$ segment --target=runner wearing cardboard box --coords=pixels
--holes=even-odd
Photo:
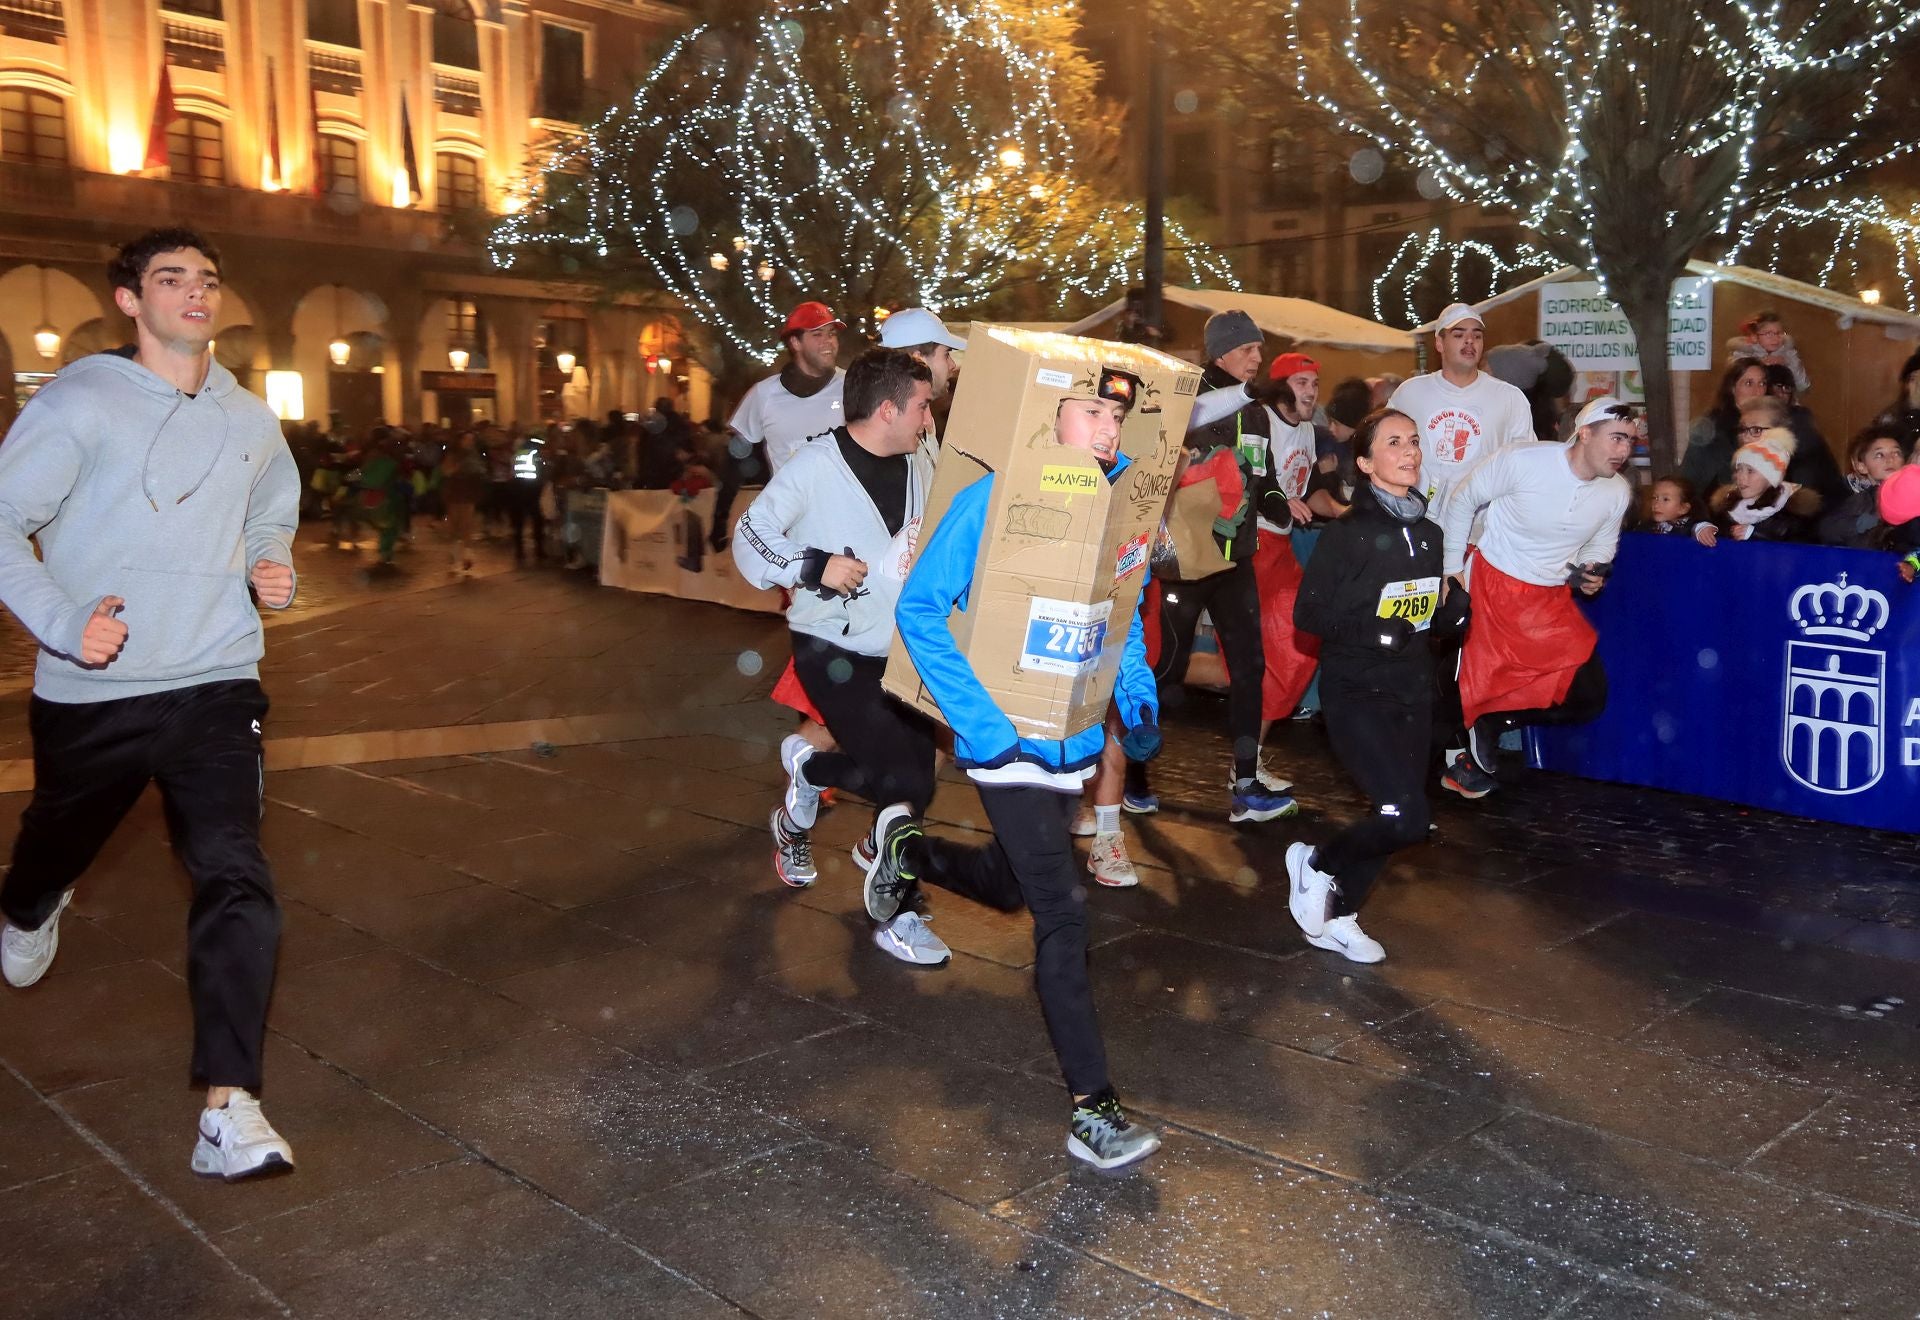
[[[1072,1157],[1104,1171],[1131,1165],[1158,1150],[1160,1137],[1126,1116],[1111,1085],[1088,974],[1087,915],[1069,830],[1080,790],[1093,771],[1107,733],[1102,720],[1064,738],[1024,738],[956,642],[950,620],[970,603],[997,479],[992,471],[961,490],[921,551],[896,607],[900,637],[919,677],[955,733],[955,760],[974,781],[995,835],[981,865],[962,875],[928,870],[927,879],[1005,911],[1028,907],[1034,917],[1036,987],[1051,1040],[1073,1100],[1067,1146]],[[1086,393],[1070,387],[1056,407],[1053,440],[1092,455],[1111,485],[1130,464],[1119,448],[1121,425],[1141,386],[1139,377],[1109,369],[1090,375]],[[1129,758],[1144,762],[1158,753],[1157,696],[1135,608],[1130,613],[1113,696],[1127,729],[1123,743]],[[912,823],[898,820],[882,842],[881,865],[868,876],[869,915],[884,921],[913,884],[901,865]],[[1100,634],[1098,651],[1115,645]]]

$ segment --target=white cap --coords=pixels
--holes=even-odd
[[[1484,319],[1476,309],[1466,303],[1455,303],[1447,306],[1441,313],[1435,323],[1435,333],[1442,333],[1470,319],[1484,327]]]
[[[894,312],[881,324],[880,346],[895,349],[909,349],[926,344],[941,344],[953,350],[964,350],[967,342],[952,335],[941,320],[930,311],[916,307]]]
[[[1581,429],[1598,422],[1609,420],[1630,420],[1632,408],[1613,395],[1603,395],[1588,402],[1581,410],[1575,419],[1575,430]]]

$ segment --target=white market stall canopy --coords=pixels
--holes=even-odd
[[[1265,333],[1300,344],[1365,353],[1400,353],[1413,351],[1415,335],[1304,299],[1226,290],[1196,289],[1169,285],[1163,290],[1166,302],[1205,315],[1232,310],[1245,311]],[[1127,307],[1124,298],[1064,328],[1066,334],[1087,334],[1095,327],[1119,317]]]
[[[1855,297],[1765,271],[1741,266],[1721,266],[1695,259],[1687,263],[1686,274],[1749,290],[1758,296],[1754,302],[1776,301],[1806,304],[1832,312],[1844,330],[1854,324],[1876,324],[1885,327],[1889,339],[1903,340],[1920,338],[1920,315],[1862,301]],[[1474,304],[1477,311],[1487,311],[1537,292],[1550,284],[1591,279],[1585,271],[1567,266],[1501,292]],[[1412,332],[1416,335],[1432,334],[1435,323],[1429,321]]]

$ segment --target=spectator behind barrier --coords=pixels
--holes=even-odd
[[[1833,505],[1844,499],[1849,491],[1832,451],[1817,426],[1810,411],[1800,404],[1791,371],[1785,366],[1774,364],[1766,367],[1769,394],[1787,407],[1787,425],[1796,438],[1795,458],[1787,476],[1790,481],[1817,490],[1826,504]]]
[[[1780,365],[1789,369],[1797,392],[1804,393],[1810,388],[1810,383],[1792,336],[1786,332],[1780,313],[1771,309],[1757,312],[1743,324],[1742,333],[1727,340],[1729,358],[1731,362],[1757,361],[1765,365]]]
[[[1879,511],[1885,528],[1888,547],[1901,556],[1899,571],[1904,581],[1911,584],[1920,570],[1920,464],[1909,464],[1891,475],[1881,486],[1878,493]]]
[[[1682,462],[1682,473],[1698,491],[1712,492],[1732,481],[1732,458],[1739,447],[1740,405],[1747,400],[1767,395],[1767,383],[1764,364],[1739,360],[1723,371],[1714,407],[1693,422],[1689,431],[1689,445]]]
[[[1876,424],[1863,429],[1848,446],[1848,496],[1820,519],[1819,538],[1825,544],[1871,549],[1876,544],[1882,524],[1878,506],[1878,491],[1882,483],[1904,466],[1905,458],[1897,428]]]
[[[1657,480],[1645,495],[1645,511],[1631,530],[1653,534],[1690,536],[1704,545],[1715,545],[1719,529],[1705,515],[1703,503],[1691,482],[1681,476],[1668,476]]]
[[[1895,429],[1909,460],[1913,460],[1916,446],[1920,444],[1920,351],[1907,358],[1900,371],[1898,393],[1891,406],[1875,418],[1876,424],[1890,426]]]
[[[1755,540],[1794,542],[1813,540],[1820,503],[1818,493],[1785,480],[1794,452],[1794,436],[1784,426],[1775,426],[1740,447],[1733,460],[1733,485],[1716,496],[1716,520],[1723,535],[1739,541]],[[1743,408],[1743,423],[1760,412],[1755,400]]]

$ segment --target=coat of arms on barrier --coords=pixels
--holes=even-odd
[[[1781,756],[1788,773],[1803,786],[1829,796],[1861,793],[1879,781],[1884,771],[1885,650],[1825,641],[1788,641]],[[1868,644],[1890,619],[1889,604],[1882,593],[1848,583],[1843,572],[1835,582],[1802,585],[1790,598],[1789,613],[1805,638],[1833,638]]]

